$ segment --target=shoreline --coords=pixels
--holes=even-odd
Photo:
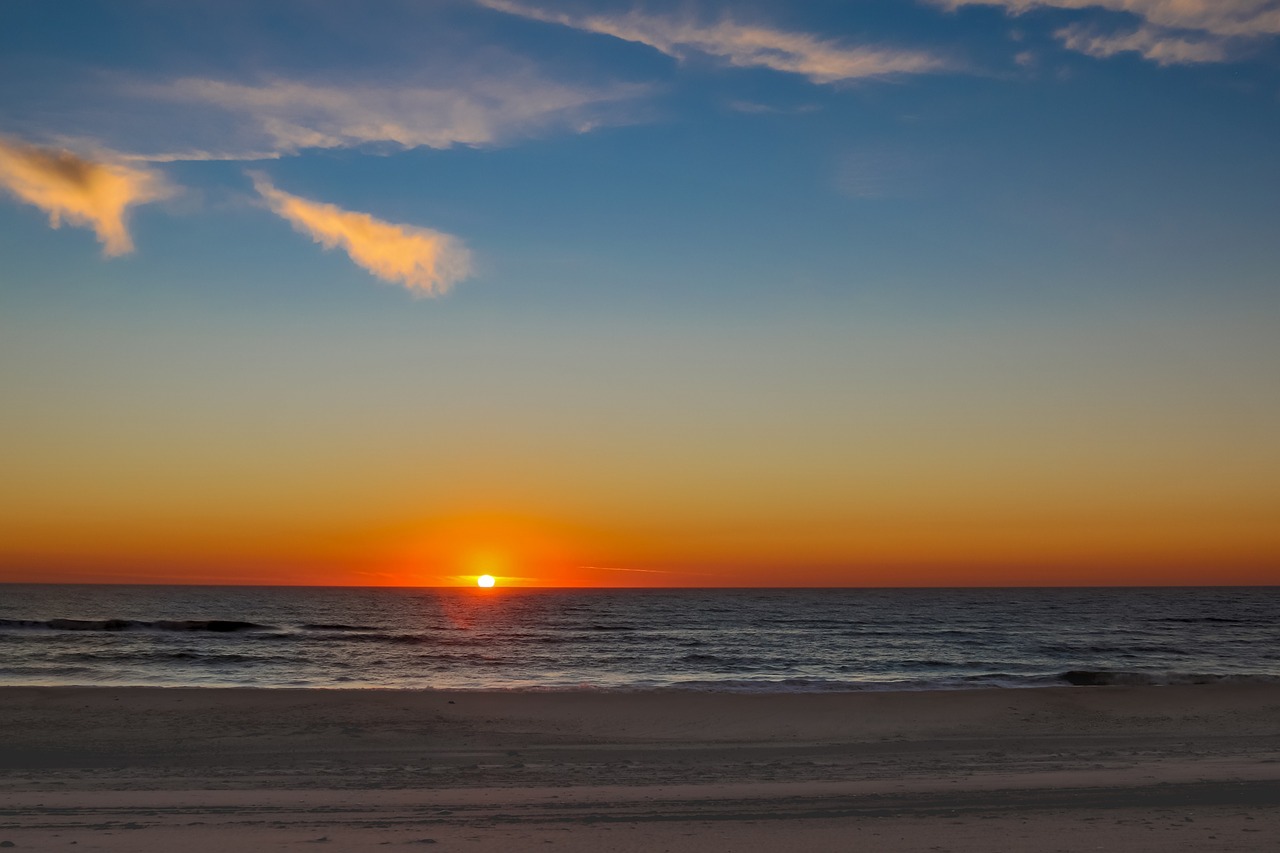
[[[804,683],[802,678],[775,681],[742,679],[717,681],[695,680],[659,685],[627,685],[601,686],[592,684],[455,687],[344,683],[338,684],[139,683],[88,682],[84,683],[0,683],[0,691],[14,689],[95,689],[140,690],[165,689],[293,691],[291,690],[348,691],[492,693],[503,694],[632,694],[795,695],[799,696],[898,693],[952,693],[972,691],[1013,691],[1088,688],[1135,688],[1280,686],[1280,674],[1222,674],[1154,673],[1100,669],[1096,670],[1068,670],[1056,675],[1007,677],[995,675],[963,678],[963,683],[940,683],[924,681],[863,681]]]
[[[0,838],[35,850],[89,842],[104,850],[278,850],[325,837],[347,850],[433,839],[451,850],[526,849],[549,841],[562,850],[704,850],[847,849],[856,841],[874,850],[991,850],[991,832],[1011,833],[1005,849],[1056,851],[1107,847],[1140,851],[1191,849],[1256,850],[1260,838],[1280,836],[1280,685],[1211,685],[1146,687],[989,689],[802,694],[433,691],[395,689],[0,687]]]

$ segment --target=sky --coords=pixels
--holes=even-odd
[[[809,0],[798,2],[467,0],[6,2],[0,17],[0,581],[388,585],[463,585],[488,572],[503,586],[874,586],[1280,584],[1280,2],[1272,0]]]

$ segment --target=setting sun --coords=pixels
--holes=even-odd
[[[485,574],[477,577],[477,586],[484,588],[492,588],[495,584],[495,578],[491,575]]]

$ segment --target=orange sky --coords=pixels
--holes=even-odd
[[[426,339],[410,328],[387,336],[385,352],[345,354],[340,320],[280,341],[271,327],[242,326],[233,348],[193,333],[181,344],[134,318],[106,362],[81,344],[93,335],[61,339],[68,352],[36,364],[54,373],[23,391],[29,401],[0,423],[0,443],[10,451],[0,496],[0,580],[395,585],[472,583],[484,571],[505,584],[635,586],[1247,584],[1280,582],[1280,473],[1270,397],[1233,409],[1217,403],[1264,385],[1271,366],[1251,361],[1230,387],[1167,365],[1188,343],[1149,339],[1125,323],[1070,359],[1069,328],[1047,327],[1037,335],[992,322],[981,346],[971,332],[915,322],[891,332],[868,323],[857,345],[894,358],[891,373],[844,353],[847,324],[807,319],[805,332],[776,323],[732,332],[691,323],[666,330],[659,350],[603,348],[600,341],[626,339],[627,324],[579,341],[566,329],[540,350],[517,328],[474,343],[447,331]],[[410,358],[420,363],[434,350],[477,364],[467,376],[426,374],[405,385],[380,379],[371,361]],[[1240,323],[1235,344],[1247,353],[1249,323]],[[1217,347],[1212,358],[1239,357]]]
[[[628,586],[1130,584],[1280,583],[1280,455],[1268,423],[1276,404],[1250,390],[1270,380],[1262,361],[1248,362],[1230,387],[1165,364],[1189,344],[1148,338],[1126,323],[1068,360],[1070,328],[1046,327],[1038,335],[990,322],[980,346],[973,332],[915,322],[890,331],[869,323],[856,341],[896,364],[891,373],[845,354],[847,325],[808,318],[802,331],[779,322],[729,331],[692,323],[667,329],[659,349],[603,347],[630,334],[627,323],[578,340],[566,328],[539,350],[519,328],[473,342],[440,327],[435,338],[393,329],[374,353],[333,347],[348,319],[299,330],[282,342],[270,326],[241,325],[233,347],[192,331],[182,343],[136,319],[116,319],[136,335],[114,333],[111,359],[96,356],[91,333],[62,338],[60,358],[33,362],[47,373],[39,384],[23,379],[27,403],[0,424],[0,441],[9,451],[0,503],[0,580],[197,582],[380,585],[471,583],[484,570],[512,584]],[[467,376],[428,373],[406,385],[379,379],[375,363],[391,359],[429,360],[432,351],[475,363]],[[1240,322],[1234,346],[1203,355],[1235,362],[1249,351],[1252,325]],[[1247,398],[1255,409],[1223,407],[1224,396]],[[48,351],[49,336],[27,342]]]
[[[364,531],[350,538],[320,531],[276,532],[234,541],[197,528],[157,537],[154,529],[85,532],[84,546],[35,546],[4,554],[0,579],[18,582],[81,582],[431,586],[472,585],[479,574],[496,575],[501,586],[572,586],[611,587],[1120,585],[1272,584],[1279,581],[1276,534],[1244,521],[1177,525],[1160,517],[1143,526],[1130,519],[1008,517],[995,525],[980,517],[898,521],[867,519],[794,521],[786,526],[753,520],[613,531],[492,514]]]

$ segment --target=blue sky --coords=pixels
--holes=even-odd
[[[1195,548],[1256,566],[1280,556],[1280,473],[1277,321],[1280,317],[1280,5],[1270,0],[970,0],[773,3],[373,2],[9,2],[0,11],[0,382],[14,413],[0,429],[13,477],[0,561],[70,560],[59,541],[86,519],[181,543],[192,518],[210,517],[247,531],[340,529],[364,543],[379,524],[404,526],[493,509],[590,527],[599,542],[674,541],[668,550],[604,544],[583,559],[680,561],[679,541],[704,560],[715,525],[787,523],[798,505],[838,526],[858,518],[878,532],[962,517],[971,530],[1000,531],[1031,493],[1051,513],[1103,512],[1109,520],[1209,518]],[[846,566],[887,559],[850,537],[812,559]],[[1156,560],[1176,549],[1153,533],[1124,558]],[[313,501],[317,468],[333,472],[333,489]],[[279,556],[266,544],[244,549],[261,566]],[[77,556],[127,548],[101,537]],[[1118,553],[1105,537],[1082,560]],[[1254,526],[1222,533],[1225,517]]]

